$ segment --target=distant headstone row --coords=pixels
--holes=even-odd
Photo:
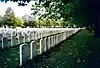
[[[37,46],[39,46],[39,54],[43,54],[41,53],[45,52],[56,45],[63,41],[67,38],[71,36],[73,34],[74,34],[80,30],[82,29],[80,28],[73,28],[75,29],[71,28],[30,28],[26,29],[28,28],[13,29],[6,29],[2,28],[4,29],[0,29],[0,40],[1,42],[0,47],[4,49],[4,48],[9,47],[13,47],[19,45],[21,46],[19,46],[20,56],[20,66],[21,66],[25,63],[30,59],[32,59],[38,54],[37,51],[38,51]],[[27,42],[31,43],[29,44],[25,43]],[[10,43],[10,44],[7,43],[11,42]],[[36,44],[39,43],[39,45]],[[38,40],[40,41],[37,41]]]

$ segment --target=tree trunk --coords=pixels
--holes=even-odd
[[[89,25],[86,25],[86,30],[89,30]]]
[[[94,36],[96,37],[100,37],[100,17],[98,16],[96,16],[95,21],[95,32]]]

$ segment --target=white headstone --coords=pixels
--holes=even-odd
[[[53,36],[51,36],[51,46],[52,48],[54,44],[53,43]]]
[[[16,36],[11,36],[11,46],[16,46]]]
[[[27,44],[21,44],[19,48],[20,50],[20,66],[21,66],[27,62],[29,58],[30,54],[29,51],[30,53],[29,49],[29,45]]]
[[[33,40],[30,44],[30,56],[32,60],[37,54],[36,42],[34,41]]]
[[[55,45],[55,34],[53,37],[54,43],[54,47]]]
[[[43,39],[40,39],[40,54],[42,54],[43,50]]]
[[[2,37],[2,48],[8,47],[8,38],[6,37]]]
[[[28,33],[27,36],[27,42],[30,42],[30,33]]]
[[[15,46],[16,44],[16,36],[15,31],[11,33],[11,46]]]
[[[18,36],[18,44],[21,44],[23,41],[21,33],[19,33]]]
[[[47,38],[44,38],[44,50],[46,53],[47,49]]]
[[[50,37],[48,37],[48,49],[50,49]]]
[[[24,39],[23,37],[24,42],[28,42],[28,37],[26,33],[24,33]]]
[[[0,41],[2,41],[2,37],[3,37],[1,33],[0,35]]]
[[[42,39],[44,38],[40,39],[40,53],[41,55],[44,50],[44,39]]]
[[[58,40],[58,33],[56,36],[56,43],[58,44],[59,43]]]
[[[34,40],[32,39],[33,35],[33,32],[31,32],[30,35],[30,41]]]
[[[32,34],[32,40],[34,40],[34,32],[32,32],[31,36]]]
[[[56,46],[56,35],[54,35],[54,40],[55,38],[54,42]]]

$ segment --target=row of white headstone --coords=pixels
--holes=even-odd
[[[0,47],[4,49],[4,48],[8,47],[8,40],[12,40],[9,42],[11,42],[10,46],[13,47],[19,44],[32,41],[32,40],[36,40],[42,38],[42,37],[46,37],[52,35],[60,33],[67,31],[75,31],[75,28],[74,30],[72,29],[63,29],[65,28],[60,29],[62,28],[58,29],[60,28],[54,29],[55,28],[52,29],[48,28],[50,29],[45,29],[41,28],[40,30],[40,28],[36,28],[32,29],[32,28],[29,29],[23,28],[19,29],[8,29],[10,30],[4,29],[0,30],[1,34],[0,32],[0,40],[2,44],[1,43]],[[16,40],[17,38],[18,40],[19,41]]]
[[[39,49],[39,53],[42,54],[44,52],[45,52],[56,45],[63,41],[67,38],[79,31],[81,29],[76,28],[78,29],[74,29],[66,30],[67,29],[61,30],[61,32],[54,31],[57,32],[53,34],[53,33],[48,34],[45,36],[46,33],[42,33],[42,35],[39,40],[40,40],[39,44],[40,43],[39,47],[40,45]],[[27,44],[25,43],[21,44],[19,48],[20,48],[20,66],[21,66],[25,63],[30,59],[32,60],[35,56],[36,58],[37,52],[37,44],[36,46],[37,40],[36,42],[37,38],[36,40],[33,40],[29,43],[31,44]]]
[[[9,41],[7,40],[11,40],[10,43],[11,41],[11,46],[13,47],[19,44],[20,44],[19,48],[20,54],[20,66],[21,66],[25,63],[30,59],[33,59],[37,54],[37,47],[36,43],[41,43],[39,45],[39,53],[42,54],[42,53],[47,51],[48,50],[52,47],[53,47],[61,42],[72,35],[73,34],[75,34],[78,30],[79,32],[80,28],[73,28],[75,29],[71,28],[28,28],[30,29],[25,28],[21,28],[19,29],[0,29],[0,40],[2,44],[1,43],[0,47],[4,49],[4,48],[8,47],[8,43]],[[30,44],[25,43],[25,42],[29,42]],[[37,40],[41,40],[38,42],[37,41]],[[17,39],[19,40],[16,40]]]

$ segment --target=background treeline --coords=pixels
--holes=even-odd
[[[85,23],[84,19],[87,16],[84,15],[79,11],[81,8],[78,3],[79,3],[79,0],[74,0],[76,1],[68,2],[67,3],[67,4],[62,1],[58,1],[54,2],[56,1],[49,2],[49,1],[45,3],[44,2],[40,2],[36,1],[37,2],[33,5],[32,6],[31,11],[32,9],[33,13],[29,15],[25,15],[21,17],[16,17],[16,16],[12,8],[10,7],[8,7],[3,16],[0,16],[0,26],[7,26],[15,28],[16,27],[26,27],[28,26],[33,28],[34,27],[84,27],[85,24],[84,21]],[[85,17],[84,18],[80,18],[80,13],[81,15],[81,17]],[[78,11],[73,11],[77,9],[78,9]]]

